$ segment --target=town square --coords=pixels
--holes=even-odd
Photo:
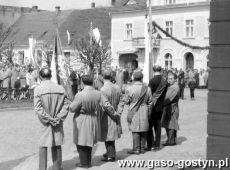
[[[203,169],[226,170],[230,169],[229,101],[230,81],[230,64],[229,53],[230,37],[228,33],[230,26],[230,0],[224,0],[65,0],[46,1],[42,0],[0,0],[0,144],[0,170],[53,170],[100,169],[104,170],[123,169],[155,169],[182,170]]]

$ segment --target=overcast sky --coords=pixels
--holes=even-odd
[[[39,9],[48,10],[54,10],[54,7],[57,6],[61,6],[61,9],[67,9],[86,8],[90,7],[91,2],[93,2],[96,0],[0,0],[0,5],[14,6],[27,7],[38,6]]]

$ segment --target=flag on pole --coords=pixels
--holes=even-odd
[[[68,45],[70,45],[71,39],[69,31],[67,29],[67,39]]]
[[[56,83],[61,85],[65,88],[67,95],[69,99],[73,99],[73,95],[71,85],[69,74],[69,71],[67,65],[62,48],[62,47],[59,34],[58,31],[58,29],[55,37],[53,54],[51,64],[52,78],[51,80]]]
[[[98,28],[94,28],[96,29],[93,29],[93,35],[97,43],[99,43],[101,46],[101,37],[100,32]]]
[[[30,58],[30,63],[32,63],[32,65],[36,65],[35,60],[35,51],[34,46],[35,48],[36,40],[32,37],[30,37],[29,40],[29,50],[30,56],[29,54]]]
[[[143,82],[147,84],[148,85],[150,78],[150,68],[151,70],[149,61],[150,59],[149,51],[150,47],[149,40],[148,25],[148,20],[146,17],[145,22],[145,55],[144,66],[143,73],[144,77],[143,78]]]

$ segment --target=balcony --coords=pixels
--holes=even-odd
[[[145,38],[143,37],[139,37],[137,38],[133,38],[132,41],[132,46],[135,48],[145,48]],[[160,39],[153,38],[152,41],[152,47],[155,48],[160,48]]]

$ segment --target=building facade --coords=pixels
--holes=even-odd
[[[152,20],[158,24],[161,28],[177,39],[192,46],[204,47],[209,45],[209,11],[210,1],[204,0],[203,1],[199,0],[159,0],[154,2],[152,9]],[[146,14],[148,13],[147,7],[137,8],[127,11],[126,9],[112,12],[112,20],[111,43],[113,62],[113,66],[130,67],[133,60],[137,60],[140,68],[144,68],[145,52],[145,39],[146,35],[145,32],[148,28],[147,26],[148,18]],[[173,40],[168,36],[167,36],[158,29],[154,29],[153,49],[153,63],[158,64],[165,68],[174,68],[186,70],[187,69],[207,69],[209,51],[206,49],[193,49],[185,46]]]

